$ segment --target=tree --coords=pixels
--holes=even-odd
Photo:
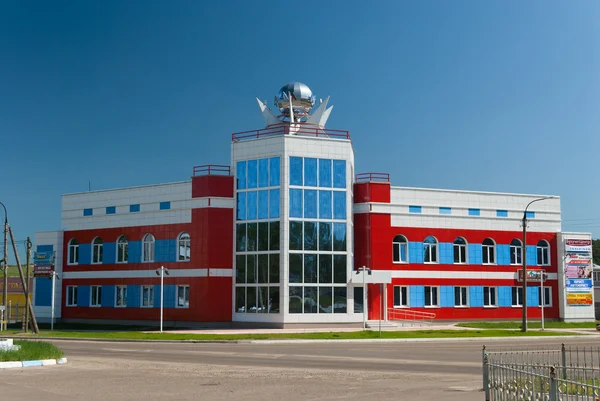
[[[594,239],[596,240],[592,240],[592,245],[593,263],[597,265],[600,265],[600,239]]]

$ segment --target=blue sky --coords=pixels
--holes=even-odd
[[[60,194],[98,189],[187,180],[195,164],[229,164],[230,133],[263,127],[255,96],[271,102],[279,87],[294,79],[308,84],[318,98],[330,95],[334,110],[327,126],[350,131],[356,149],[356,170],[390,172],[394,185],[561,195],[565,230],[592,231],[595,238],[600,237],[598,162],[600,115],[600,2],[508,1],[396,1],[367,3],[363,1],[299,2],[217,2],[124,1],[4,2],[0,5],[0,47],[3,56],[0,65],[0,200],[6,204],[17,239],[60,227]]]

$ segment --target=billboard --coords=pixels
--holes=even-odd
[[[592,241],[579,239],[565,239],[565,287],[567,294],[567,305],[574,306],[589,306],[593,305],[592,260]]]
[[[55,252],[51,251],[52,252],[35,252],[33,257],[34,265],[34,277],[49,277],[54,270],[55,258]]]

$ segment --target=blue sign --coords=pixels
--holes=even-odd
[[[50,251],[46,252],[34,252],[34,258],[33,256],[34,265],[37,266],[53,266],[55,263],[55,252],[53,251]]]
[[[567,279],[566,282],[567,291],[587,292],[591,292],[593,287],[593,284],[591,279]]]

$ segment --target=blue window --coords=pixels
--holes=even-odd
[[[304,218],[317,218],[317,190],[304,190]]]
[[[140,212],[140,205],[138,204],[133,204],[135,205],[130,205],[130,212]]]
[[[303,180],[302,181],[303,169],[303,162],[302,158],[298,157],[290,157],[290,185],[302,186]]]
[[[496,216],[499,217],[508,217],[508,211],[506,210],[497,210],[496,212]]]
[[[83,215],[86,216],[92,216],[93,214],[93,209],[89,208],[88,209],[84,209],[83,211]]]
[[[253,220],[257,219],[257,192],[255,191],[249,191],[247,194],[247,219],[249,220]]]
[[[169,210],[171,209],[171,205],[170,201],[165,201],[167,202],[160,202],[160,210]]]
[[[334,219],[346,219],[346,193],[344,192],[335,191],[333,194],[333,199]]]
[[[298,189],[290,189],[290,217],[295,217],[302,218],[303,207],[302,206],[302,190]]]
[[[451,208],[449,207],[440,207],[439,210],[439,214],[450,215],[451,213]]]
[[[246,162],[244,161],[238,161],[236,165],[237,187],[237,189],[245,189],[246,187]]]
[[[480,209],[476,209],[470,208],[468,210],[468,215],[471,216],[480,216]]]
[[[346,240],[346,224],[334,223],[334,251],[347,251]]]
[[[531,211],[527,211],[526,214],[526,218],[531,219],[535,218],[535,212]]]
[[[259,174],[258,175],[259,187],[267,187],[269,183],[269,172],[268,174],[269,160],[267,159],[260,159],[258,163]]]
[[[409,206],[409,213],[416,213],[420,214],[422,211],[422,207],[420,206]]]
[[[106,207],[106,212],[107,216],[109,214],[115,214],[116,212],[116,207],[114,206],[108,206],[110,207]]]
[[[332,191],[319,191],[319,218],[324,219],[332,219]]]
[[[247,187],[250,188],[256,188],[257,186],[257,171],[258,165],[257,160],[249,160],[247,163],[248,168],[247,183]]]
[[[280,184],[280,157],[270,158],[270,186],[279,186]]]
[[[266,219],[269,217],[268,214],[268,209],[269,211],[268,205],[269,201],[268,196],[268,191],[266,190],[262,190],[258,192],[258,218],[261,219]]]
[[[246,193],[237,193],[237,220],[245,220],[246,218]]]
[[[269,197],[270,195],[269,204],[269,218],[279,218],[280,216],[280,191],[279,189],[269,190]]]
[[[317,159],[311,158],[304,158],[304,186],[317,186]]]
[[[334,187],[336,188],[346,188],[346,162],[343,160],[334,160],[333,165]]]
[[[328,159],[319,159],[319,187],[332,187],[332,161]]]

